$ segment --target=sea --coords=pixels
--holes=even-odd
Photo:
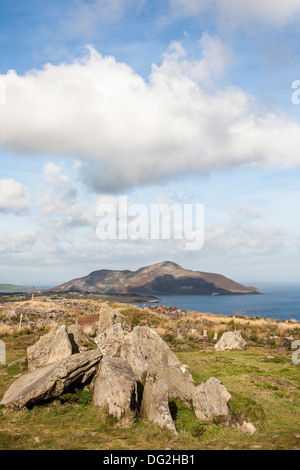
[[[300,283],[280,284],[282,283],[265,283],[261,284],[253,283],[247,283],[247,285],[254,285],[263,293],[256,295],[164,295],[156,296],[159,302],[139,303],[132,303],[138,306],[149,306],[158,305],[175,307],[181,309],[203,313],[210,313],[228,316],[233,316],[238,315],[243,316],[265,318],[272,318],[280,320],[295,320],[300,322]],[[40,286],[40,289],[49,289],[53,286]]]
[[[155,305],[172,306],[189,311],[218,314],[228,316],[233,316],[237,315],[264,318],[271,318],[283,320],[296,320],[300,323],[300,284],[281,284],[274,283],[270,284],[263,284],[255,286],[263,293],[258,295],[165,295],[155,296],[160,300],[156,303],[144,303],[142,304],[148,306]],[[141,306],[141,302],[135,305]]]

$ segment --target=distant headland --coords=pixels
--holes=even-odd
[[[163,262],[140,268],[136,271],[124,270],[113,270],[103,269],[95,271],[84,277],[71,280],[56,287],[51,288],[51,292],[61,293],[70,292],[89,292],[103,294],[111,293],[120,294],[159,295],[176,294],[183,295],[187,294],[210,295],[230,295],[253,294],[262,294],[257,288],[245,286],[219,274],[196,271],[185,269],[173,262],[169,261]]]

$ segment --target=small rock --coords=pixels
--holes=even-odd
[[[83,432],[80,432],[75,434],[70,438],[74,439],[82,437],[84,434]]]
[[[284,337],[282,341],[282,345],[284,346],[288,346],[292,344],[294,340],[294,337],[292,336],[286,336],[288,337]]]
[[[242,425],[239,425],[238,428],[243,432],[249,435],[251,435],[255,433],[256,432],[256,428],[255,427],[252,423],[244,421],[243,421]]]

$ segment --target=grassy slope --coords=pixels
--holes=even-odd
[[[0,282],[0,291],[9,291],[20,290],[31,289],[28,287],[20,286],[9,284],[1,284]]]
[[[258,346],[252,347],[245,351],[236,351],[216,352],[210,344],[192,348],[187,344],[187,350],[175,350],[182,363],[189,365],[196,384],[212,376],[219,378],[233,395],[232,407],[242,412],[245,408],[259,430],[252,436],[248,436],[234,429],[219,425],[196,422],[189,410],[179,407],[176,423],[180,432],[177,437],[145,421],[138,420],[131,428],[121,428],[102,411],[89,405],[72,404],[40,406],[19,412],[9,411],[0,407],[0,449],[106,449],[110,450],[143,449],[155,450],[172,449],[251,449],[294,449],[300,447],[299,428],[300,381],[299,366],[294,365],[291,360],[291,351],[287,349],[266,349]],[[7,363],[26,355],[26,348],[37,340],[37,334],[18,335],[5,336],[7,355]],[[26,365],[19,364],[10,368],[0,365],[0,399],[17,375],[26,371]],[[274,359],[267,359],[268,354]]]

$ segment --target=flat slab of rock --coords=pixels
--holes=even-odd
[[[235,331],[233,332],[225,332],[220,339],[215,345],[215,350],[218,351],[230,350],[237,349],[241,350],[247,348],[247,344],[246,342],[239,331]]]
[[[27,348],[28,367],[31,372],[41,367],[58,362],[65,358],[71,356],[73,352],[73,348],[69,338],[67,327],[63,325],[56,328],[44,335],[33,345]]]
[[[56,398],[62,394],[73,384],[83,384],[96,372],[96,368],[101,358],[101,354],[99,350],[95,350],[73,355],[55,364],[52,364],[29,373],[22,376],[11,385],[5,394],[0,404],[13,409],[21,409],[25,407],[30,407],[36,404],[47,400]]]
[[[118,358],[107,358],[102,359],[97,375],[94,382],[93,399],[93,405],[105,408],[110,414],[119,420],[127,414],[136,409],[137,405],[137,380],[131,367],[125,360]]]
[[[216,417],[220,418],[222,422],[229,424],[231,420],[231,413],[227,404],[231,397],[231,395],[226,388],[218,379],[212,377],[195,388],[193,396],[193,406],[196,417],[201,420],[206,420],[213,422]]]
[[[141,405],[140,414],[141,418],[145,418],[163,428],[167,428],[173,433],[177,435],[177,431],[169,409],[169,388],[166,381],[164,379],[148,378],[144,388],[143,397]]]

